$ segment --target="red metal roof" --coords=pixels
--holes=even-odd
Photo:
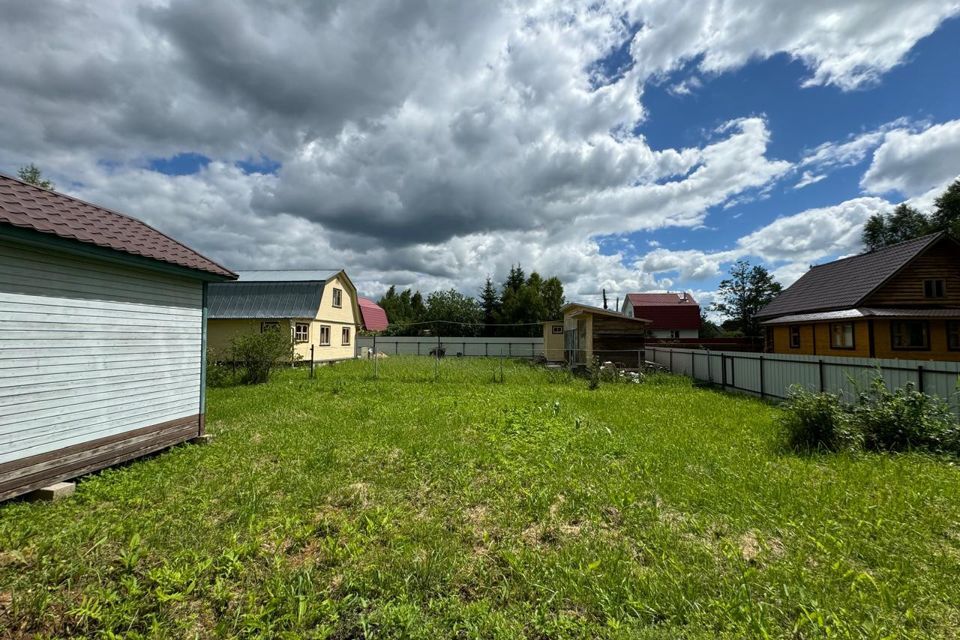
[[[371,300],[363,297],[358,297],[358,302],[363,322],[364,328],[369,331],[382,331],[386,329],[389,323],[385,310],[381,307]]]
[[[631,293],[626,295],[629,302],[635,306],[686,305],[691,305],[698,306],[698,304],[690,293],[685,294],[685,300],[682,293]]]
[[[236,278],[236,274],[137,219],[49,190],[0,174],[0,224],[6,224],[155,260],[232,279]]]
[[[651,320],[650,330],[700,330],[700,310],[699,305],[691,294],[673,293],[632,293],[627,295],[627,302],[633,306],[633,314]]]

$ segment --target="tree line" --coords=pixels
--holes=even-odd
[[[392,285],[377,303],[386,311],[390,324],[385,335],[412,336],[429,334],[454,337],[471,336],[504,337],[536,337],[542,335],[540,323],[561,318],[560,309],[564,303],[563,285],[557,276],[544,279],[536,270],[527,277],[520,265],[512,266],[505,281],[498,288],[489,276],[476,299],[453,289],[433,292],[426,296],[409,288],[398,292]]]
[[[862,240],[866,251],[873,251],[895,244],[934,233],[946,231],[956,238],[960,238],[960,178],[948,186],[946,190],[935,199],[933,212],[925,213],[905,203],[901,203],[890,213],[878,213],[871,216],[865,224],[862,234]]]

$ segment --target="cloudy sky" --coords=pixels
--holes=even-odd
[[[10,174],[34,161],[65,191],[141,218],[232,268],[346,268],[364,293],[377,296],[390,284],[428,289],[451,286],[475,294],[488,274],[501,281],[512,263],[562,277],[569,298],[596,304],[603,286],[614,296],[630,291],[687,288],[707,301],[732,260],[745,258],[768,265],[787,285],[813,264],[858,251],[860,227],[868,216],[908,199],[923,207],[960,172],[960,85],[956,81],[960,44],[960,2],[927,0],[767,1],[652,0],[597,3],[377,0],[295,4],[273,0],[97,2],[0,0],[0,171]]]

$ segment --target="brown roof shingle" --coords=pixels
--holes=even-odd
[[[790,314],[841,309],[854,307],[867,296],[918,255],[946,235],[942,232],[903,242],[872,252],[842,259],[813,267],[757,314],[757,318],[769,318]]]
[[[49,190],[0,174],[0,223],[35,231],[102,247],[232,279],[236,278],[236,274],[137,219]]]

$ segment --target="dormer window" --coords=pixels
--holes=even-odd
[[[924,282],[924,298],[941,298],[945,297],[945,281],[942,279],[926,279]]]
[[[338,288],[333,288],[332,303],[334,308],[342,308],[342,290]]]

